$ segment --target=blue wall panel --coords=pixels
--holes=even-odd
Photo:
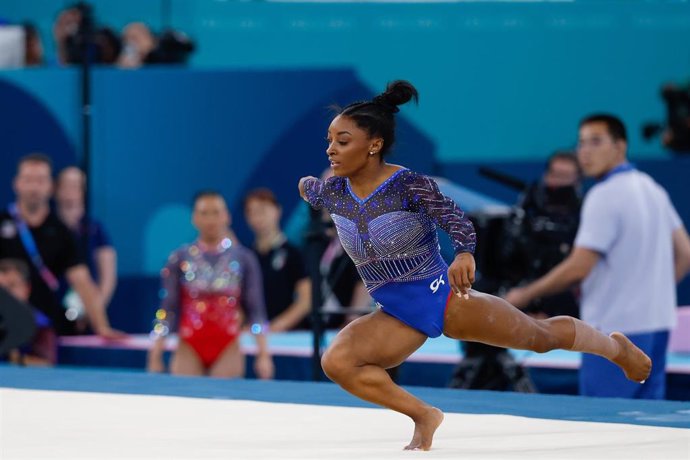
[[[244,221],[240,204],[243,194],[252,187],[268,186],[277,192],[284,207],[284,215],[288,218],[300,201],[295,187],[300,176],[309,174],[318,175],[327,167],[325,135],[332,116],[329,106],[372,97],[373,93],[350,70],[258,71],[236,71],[161,69],[131,72],[102,68],[94,71],[93,77],[91,194],[92,214],[107,224],[119,253],[120,272],[124,274],[156,274],[173,248],[192,239],[195,233],[190,223],[191,197],[201,189],[216,189],[224,194],[235,217],[235,227],[242,241],[250,243],[250,235]],[[57,169],[76,162],[78,158],[67,133],[80,132],[78,103],[63,104],[63,87],[78,87],[78,74],[69,70],[53,69],[42,72],[27,72],[28,78],[23,80],[21,71],[0,74],[0,99],[7,102],[0,111],[6,122],[1,129],[11,130],[11,135],[0,136],[0,150],[13,154],[3,158],[0,201],[4,204],[12,198],[11,184],[16,158],[31,151],[40,150],[54,157]],[[435,145],[402,116],[399,121],[401,131],[393,159],[423,172],[433,173],[435,166]],[[52,105],[65,108],[60,119],[48,107]]]

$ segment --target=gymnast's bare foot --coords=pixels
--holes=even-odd
[[[623,334],[619,332],[614,332],[609,335],[620,344],[620,351],[618,356],[612,360],[616,364],[621,367],[628,379],[642,384],[648,377],[651,371],[652,366],[652,362],[650,358]]]
[[[415,420],[415,428],[412,440],[403,450],[421,450],[428,451],[431,447],[435,431],[442,422],[444,418],[443,412],[434,407],[430,407],[428,410],[419,420]]]

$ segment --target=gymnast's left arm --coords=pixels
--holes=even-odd
[[[450,198],[441,193],[435,181],[427,176],[419,175],[414,180],[409,189],[412,194],[412,199],[416,201],[421,211],[427,215],[448,234],[454,247],[455,258],[449,267],[448,274],[450,286],[456,294],[468,298],[470,289],[475,280],[475,261],[473,255],[476,245],[476,234],[473,224],[465,215],[461,208]]]

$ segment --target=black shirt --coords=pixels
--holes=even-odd
[[[21,241],[16,224],[6,209],[0,212],[0,258],[14,258],[24,260],[29,266],[31,273],[31,294],[28,302],[37,308],[48,316],[58,334],[68,334],[72,329],[72,324],[65,318],[65,311],[56,293],[51,290],[41,277],[31,260]],[[72,233],[59,219],[52,210],[43,223],[37,227],[29,227],[37,248],[46,267],[58,278],[62,278],[67,270],[82,263]]]
[[[307,277],[305,265],[300,251],[287,240],[279,245],[272,248],[268,253],[262,254],[254,249],[259,260],[262,272],[267,315],[270,321],[282,313],[294,302],[296,285],[301,280]]]

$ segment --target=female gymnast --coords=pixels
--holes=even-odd
[[[193,222],[199,233],[198,240],[173,252],[166,267],[162,271],[163,296],[161,308],[157,311],[155,325],[152,333],[154,340],[148,358],[148,371],[163,372],[164,338],[176,323],[180,341],[171,361],[171,373],[179,375],[209,375],[215,377],[243,377],[245,372],[244,359],[239,340],[245,316],[256,339],[258,349],[254,369],[258,377],[264,379],[272,378],[274,370],[265,335],[266,317],[259,263],[251,250],[241,246],[230,230],[230,216],[223,197],[216,192],[200,192],[194,199]]]
[[[429,450],[436,430],[443,420],[443,413],[415,397],[394,383],[385,370],[400,364],[429,338],[444,335],[455,339],[484,342],[495,346],[544,352],[558,348],[600,355],[617,364],[629,379],[642,383],[651,370],[651,360],[621,333],[604,335],[580,320],[565,315],[542,320],[533,319],[502,299],[470,289],[475,276],[474,250],[476,237],[472,224],[453,201],[442,194],[431,178],[385,161],[395,139],[395,116],[398,106],[418,97],[416,89],[406,80],[389,83],[386,91],[369,101],[352,103],[341,110],[328,127],[326,152],[335,176],[325,181],[309,176],[299,180],[300,195],[313,207],[327,209],[334,221],[341,241],[378,306],[378,310],[354,321],[340,331],[322,358],[322,367],[329,378],[354,395],[409,416],[415,423],[412,439],[405,450]],[[440,256],[436,226],[440,226],[451,237],[456,255],[449,267]]]

